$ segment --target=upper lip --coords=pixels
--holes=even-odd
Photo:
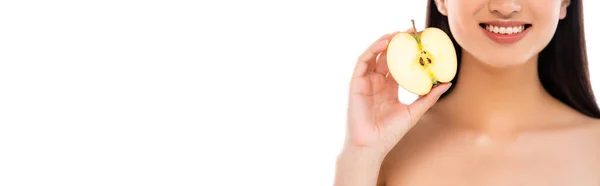
[[[482,24],[498,26],[503,27],[510,27],[526,25],[530,25],[530,23],[522,21],[490,21],[486,22],[482,22]]]

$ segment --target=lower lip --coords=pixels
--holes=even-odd
[[[515,34],[500,34],[494,33],[489,31],[484,28],[480,27],[486,34],[490,39],[500,44],[510,44],[515,43],[522,39],[527,33],[530,29],[532,27],[530,27],[519,33]]]

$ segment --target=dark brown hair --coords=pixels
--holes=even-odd
[[[600,112],[591,85],[589,75],[584,28],[582,0],[572,0],[567,9],[567,16],[559,22],[557,29],[554,36],[548,45],[539,54],[538,74],[542,84],[546,90],[554,97],[564,103],[584,114],[596,118],[600,118]],[[426,23],[426,27],[436,27],[441,29],[449,35],[453,42],[456,49],[459,65],[458,72],[460,72],[460,64],[462,49],[453,37],[450,30],[447,17],[438,12],[437,7],[433,0],[429,0],[427,6]],[[458,80],[458,76],[451,82],[455,85]],[[452,87],[442,97],[444,97],[452,91]]]

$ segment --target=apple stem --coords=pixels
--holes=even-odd
[[[417,30],[416,28],[414,19],[411,19],[413,30],[413,34],[418,43],[420,43],[420,38],[418,34],[417,35]]]

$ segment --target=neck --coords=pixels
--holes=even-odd
[[[535,123],[532,118],[542,115],[545,108],[552,99],[544,89],[539,79],[537,71],[537,57],[532,58],[527,62],[517,66],[506,68],[498,68],[487,66],[464,51],[462,58],[458,80],[450,94],[439,102],[439,108],[443,109],[448,121],[454,124],[487,131],[510,131],[517,130],[517,127],[525,127],[530,124]]]

